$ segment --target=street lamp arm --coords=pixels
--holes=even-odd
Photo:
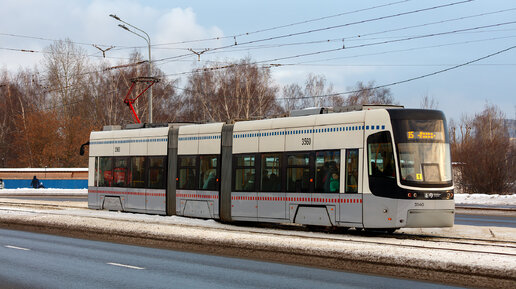
[[[131,27],[145,34],[147,42],[150,43],[150,36],[143,30],[131,24],[126,22],[121,19],[116,15],[114,14],[110,14],[109,16]],[[129,31],[130,31],[128,28],[123,25],[118,24],[120,25],[119,26]],[[141,37],[143,36],[138,35]]]
[[[150,43],[149,39],[148,39],[142,35],[138,33],[133,31],[124,25],[123,24],[119,24],[118,26],[129,32],[134,34],[143,39],[150,45]]]

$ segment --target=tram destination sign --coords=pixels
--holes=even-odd
[[[443,133],[441,132],[436,132],[418,131],[408,131],[407,134],[407,139],[410,140],[443,140]]]

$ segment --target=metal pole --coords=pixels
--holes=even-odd
[[[147,41],[148,47],[148,51],[149,59],[148,63],[149,71],[149,76],[152,76],[152,70],[151,49],[151,41],[150,37],[146,32],[141,29],[130,24],[122,20],[117,16],[113,14],[110,14],[109,16],[131,27],[140,31],[145,34],[146,37],[143,36],[131,30],[127,27],[123,25],[119,24],[120,27],[142,38]],[[153,117],[152,108],[153,90],[151,85],[150,89],[148,103],[149,103],[148,110],[149,110],[148,115],[148,122],[152,124]]]
[[[150,89],[148,102],[149,106],[149,115],[148,119],[149,123],[152,123],[153,115],[153,110],[152,112],[153,106],[152,107],[153,93],[153,89],[151,85]],[[152,68],[151,53],[151,49],[150,38],[149,36],[148,46],[149,64],[149,73],[151,77],[152,75]]]

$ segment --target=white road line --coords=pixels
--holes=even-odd
[[[6,245],[3,247],[14,249],[28,251],[32,250],[31,249],[14,246]]]
[[[108,263],[106,264],[116,266],[123,267],[133,269],[140,270],[144,270],[145,268],[134,266],[122,264],[116,263]]]

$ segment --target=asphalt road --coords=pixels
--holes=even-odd
[[[0,283],[2,288],[297,288],[456,288],[436,284],[342,272],[256,261],[133,246],[9,230],[0,230]]]
[[[486,226],[493,227],[505,227],[516,228],[516,218],[514,217],[495,216],[477,215],[471,215],[455,214],[455,224],[458,225]]]

